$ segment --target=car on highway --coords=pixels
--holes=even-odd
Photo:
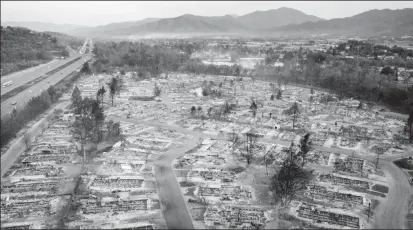
[[[10,104],[15,105],[18,103],[15,101]]]
[[[5,83],[4,82],[3,87],[6,87],[12,85],[12,81],[9,81]]]

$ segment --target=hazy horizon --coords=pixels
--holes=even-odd
[[[59,24],[68,24],[88,26],[95,26],[127,21],[138,21],[147,18],[167,18],[176,17],[185,14],[191,14],[203,16],[222,16],[230,14],[243,15],[259,10],[264,11],[284,7],[293,8],[307,14],[326,19],[350,17],[369,10],[378,9],[396,9],[413,8],[413,3],[408,1],[380,1],[374,2],[368,1],[364,2],[348,1],[291,1],[293,2],[247,1],[238,2],[234,1],[184,1],[139,2],[127,1],[48,1],[1,1],[1,21],[18,22],[41,22]],[[45,10],[42,9],[47,9],[47,15]]]

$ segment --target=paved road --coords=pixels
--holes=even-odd
[[[394,179],[389,181],[389,187],[390,189],[384,204],[378,207],[377,213],[374,224],[374,228],[379,229],[405,229],[405,219],[407,212],[407,202],[410,196],[413,195],[413,191],[412,187],[409,183],[407,178],[405,174],[394,164],[384,160],[380,161],[380,166],[384,171],[384,172]]]
[[[181,192],[179,184],[171,164],[172,160],[184,154],[198,144],[198,138],[192,138],[183,145],[172,149],[161,155],[158,159],[154,161],[155,171],[155,176],[160,200],[163,207],[163,215],[166,221],[168,229],[194,229],[194,226],[183,196]]]
[[[200,133],[161,123],[142,121],[133,119],[129,119],[111,116],[108,120],[127,122],[135,124],[144,124],[156,127],[168,128],[188,134],[196,134],[191,139],[185,142],[185,144],[171,149],[163,154],[157,159],[154,161],[155,171],[155,177],[157,185],[158,193],[163,209],[163,214],[169,229],[194,229],[193,223],[182,194],[176,177],[171,164],[174,159],[184,154],[196,146],[199,142],[199,138],[204,135]]]
[[[81,67],[86,61],[90,60],[90,55],[83,57],[77,61],[63,69],[51,75],[47,78],[28,88],[11,98],[8,99],[1,103],[1,117],[8,116],[12,112],[13,108],[20,109],[33,97],[40,95],[41,93],[52,85],[54,85],[71,73]],[[12,105],[13,101],[18,103],[16,105]]]
[[[20,86],[25,84],[30,81],[38,78],[45,75],[46,73],[55,69],[81,56],[81,53],[77,52],[75,54],[73,52],[69,52],[74,55],[66,59],[62,60],[56,59],[44,64],[37,66],[8,75],[1,77],[1,96],[8,92]],[[8,81],[12,81],[12,85],[3,88],[3,84]],[[84,52],[86,45],[88,41],[87,39],[80,50],[80,52]]]

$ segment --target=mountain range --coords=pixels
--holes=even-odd
[[[49,31],[61,33],[66,33],[76,29],[83,28],[87,28],[87,26],[68,24],[59,24],[40,22],[32,22],[28,21],[14,22],[9,22],[5,21],[5,22],[1,21],[1,26],[22,27],[36,31],[41,32]]]
[[[308,15],[300,11],[291,8],[281,7],[283,8],[265,11],[257,11],[244,15],[239,16],[235,15],[215,16],[200,16],[187,14],[172,18],[148,18],[143,20],[114,23],[105,25],[92,27],[73,25],[58,25],[50,23],[22,22],[1,22],[2,26],[18,26],[40,31],[52,31],[66,33],[74,36],[115,38],[141,36],[148,36],[158,34],[165,36],[173,34],[190,35],[224,35],[299,36],[320,35],[322,34],[336,36],[363,36],[368,37],[372,36],[389,35],[397,36],[408,35],[413,35],[413,9],[409,8],[398,10],[372,10],[350,17],[326,20],[312,15]]]

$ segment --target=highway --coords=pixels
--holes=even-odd
[[[72,55],[68,58],[63,60],[59,59],[55,59],[47,63],[43,64],[27,69],[1,77],[1,85],[2,87],[5,82],[12,81],[12,85],[5,87],[1,88],[1,96],[16,88],[20,86],[25,84],[30,81],[40,77],[46,75],[46,73],[55,69],[81,56],[85,51],[88,40],[86,40],[79,52],[69,49],[69,53]]]
[[[46,78],[34,85],[24,90],[11,98],[8,99],[1,103],[1,117],[3,117],[10,114],[15,107],[18,110],[22,108],[31,98],[39,95],[50,86],[54,85],[71,73],[80,68],[86,61],[90,60],[92,54],[88,53],[90,54],[85,55],[80,59],[67,67],[62,69]],[[74,59],[74,56],[68,60],[64,60],[65,62],[61,64],[63,64],[69,61]],[[44,67],[40,67],[40,72],[44,72]],[[85,43],[83,48],[82,48],[81,52],[84,52],[86,43]],[[26,73],[26,77],[30,77],[30,72]],[[46,72],[53,70],[52,67],[49,71],[48,67]],[[12,105],[13,102],[17,102],[18,104]],[[6,88],[2,88],[2,94],[4,93],[3,90]],[[39,74],[41,75],[37,77],[44,76],[45,75]],[[33,81],[33,77],[29,79]],[[82,55],[79,53],[78,57]],[[57,65],[58,68],[61,65]],[[27,82],[27,79],[23,84]],[[36,71],[37,75],[39,73]]]

